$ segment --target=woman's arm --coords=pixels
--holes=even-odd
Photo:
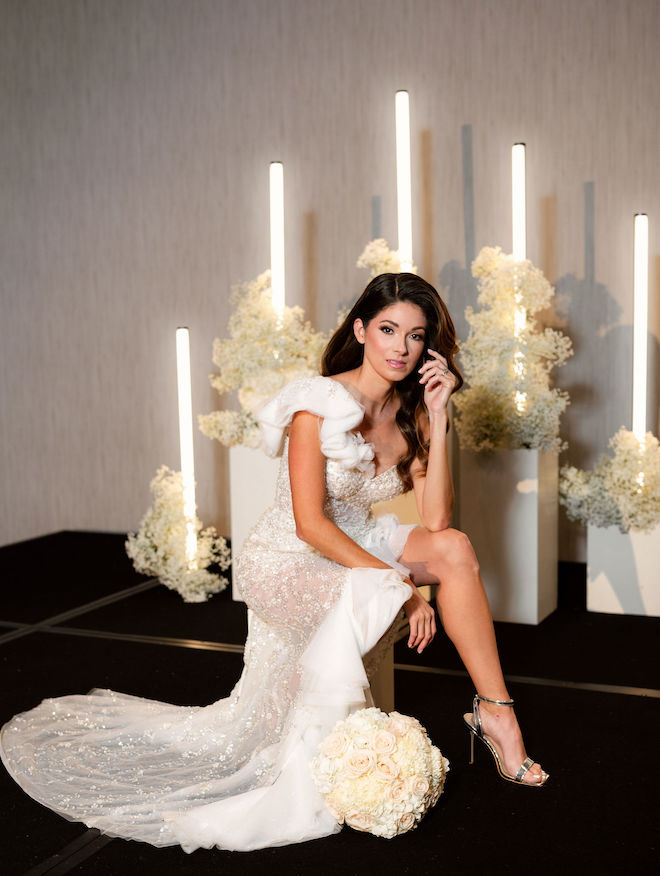
[[[326,460],[320,448],[319,429],[319,417],[304,411],[295,413],[289,432],[289,468],[294,516],[297,536],[328,558],[342,565],[353,568],[390,568],[387,564],[379,560],[362,548],[328,518],[324,512],[326,492],[325,470]]]
[[[448,412],[447,408],[455,383],[455,376],[448,369],[446,374],[441,373],[448,368],[446,361],[439,353],[429,349],[430,359],[419,369],[422,376],[420,382],[425,386],[424,399],[428,412],[428,422],[424,424],[425,437],[429,442],[429,454],[426,472],[417,459],[411,467],[411,472],[418,510],[423,524],[429,531],[439,531],[449,527],[454,500],[454,491],[448,457]]]
[[[326,460],[320,448],[319,429],[319,419],[315,415],[302,411],[295,414],[289,430],[289,468],[294,518],[298,537],[333,561],[350,568],[367,568],[390,569],[388,565],[362,548],[325,515],[326,482],[325,477]],[[414,593],[404,606],[410,625],[409,647],[416,647],[419,654],[435,636],[436,628],[433,609],[428,605],[411,580],[407,576],[405,580],[411,587]]]

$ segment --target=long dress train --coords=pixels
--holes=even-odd
[[[14,717],[2,728],[0,752],[7,770],[29,795],[69,819],[80,821],[107,834],[144,841],[157,846],[179,844],[188,852],[200,847],[246,850],[291,843],[328,835],[340,829],[313,785],[308,765],[317,746],[338,720],[372,702],[362,658],[382,641],[411,593],[397,561],[412,526],[401,526],[393,515],[374,520],[370,505],[401,493],[401,482],[394,467],[375,476],[373,448],[355,431],[363,419],[364,409],[342,385],[329,377],[296,379],[263,408],[260,418],[265,448],[271,455],[282,453],[275,500],[250,533],[233,569],[251,615],[242,675],[230,696],[205,707],[182,707],[105,690],[44,700],[38,707]],[[321,448],[326,458],[327,496],[325,514],[356,541],[391,566],[389,570],[344,568],[319,554],[295,534],[288,469],[286,429],[296,411],[307,410],[319,416]]]

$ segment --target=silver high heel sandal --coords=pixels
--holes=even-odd
[[[522,763],[515,776],[510,775],[504,770],[499,753],[495,745],[483,732],[479,710],[479,702],[483,701],[492,704],[513,707],[514,700],[503,701],[490,699],[476,693],[473,700],[472,723],[464,715],[463,719],[470,733],[470,764],[474,763],[474,737],[478,737],[489,749],[495,761],[497,772],[504,780],[530,787],[542,787],[550,776],[542,770],[542,777],[540,781],[532,783],[522,781],[535,761],[528,756]]]

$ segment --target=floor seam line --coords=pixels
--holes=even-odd
[[[146,644],[239,654],[244,653],[244,646],[230,643],[160,636],[92,630],[81,628],[58,626],[42,626],[39,631],[53,634],[124,641]],[[566,680],[505,674],[505,678],[508,682],[541,686],[557,687],[596,692],[638,696],[653,698],[660,698],[660,690],[629,685],[617,685],[589,682],[574,682]],[[404,671],[468,678],[468,673],[464,670],[396,663],[392,667],[397,671]]]
[[[508,682],[541,686],[557,687],[603,693],[608,693],[655,698],[660,698],[660,690],[628,685],[616,685],[601,683],[564,681],[566,680],[505,674],[504,678]],[[419,666],[395,663],[394,670],[470,678],[467,671],[437,667]]]
[[[44,627],[54,625],[78,616],[114,603],[152,588],[158,583],[157,577],[133,586],[93,601],[30,624],[21,625],[19,628],[0,636],[0,645],[32,633],[41,631]]]
[[[209,650],[230,653],[244,653],[244,645],[230,643],[162,636],[153,636],[149,635],[108,631],[100,631],[74,627],[58,626],[56,627],[44,627],[39,631],[59,635],[70,635],[83,637],[106,639],[164,646],[188,648],[192,650]]]

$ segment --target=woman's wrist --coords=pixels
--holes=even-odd
[[[441,412],[429,412],[429,440],[433,441],[439,439],[445,440],[447,434],[449,421],[448,412],[445,410]]]

